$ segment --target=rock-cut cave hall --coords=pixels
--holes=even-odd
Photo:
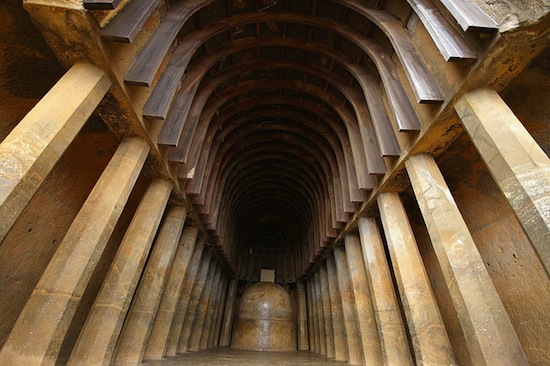
[[[550,365],[550,7],[547,0],[0,0],[0,366],[174,365],[430,365]]]

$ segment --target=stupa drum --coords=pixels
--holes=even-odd
[[[273,351],[296,351],[296,333],[290,296],[281,286],[271,282],[259,282],[248,288],[242,297],[238,319],[233,335],[232,348],[246,350]]]

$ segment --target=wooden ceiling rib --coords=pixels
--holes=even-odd
[[[422,128],[412,103],[442,103],[444,98],[437,83],[420,56],[405,28],[411,14],[417,13],[445,60],[475,59],[475,52],[465,40],[459,28],[429,0],[411,0],[407,2],[347,0],[318,1],[314,0],[171,0],[158,27],[146,42],[124,77],[126,82],[152,88],[143,110],[143,116],[164,120],[158,143],[167,147],[167,158],[175,167],[177,174],[209,233],[211,242],[239,278],[258,281],[260,268],[275,268],[278,282],[292,282],[304,277],[335,239],[386,169],[387,159],[398,157],[401,152],[397,135],[417,133]],[[132,42],[160,1],[131,0],[101,31],[105,41]],[[462,12],[454,0],[441,1],[457,18]],[[483,15],[473,14],[464,24],[476,18],[481,28]],[[150,86],[159,72],[157,85]]]

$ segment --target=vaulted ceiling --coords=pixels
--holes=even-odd
[[[418,53],[406,27],[414,13],[423,21],[440,53],[440,62],[474,59],[476,54],[464,39],[464,28],[494,32],[496,25],[480,11],[476,16],[478,24],[468,26],[453,18],[453,1],[435,4],[427,0],[385,0],[380,1],[328,0],[184,0],[168,3],[159,25],[140,51],[125,77],[126,84],[154,86],[143,111],[144,117],[165,120],[157,142],[166,148],[168,158],[173,164],[213,241],[239,278],[257,279],[260,268],[275,268],[278,282],[295,281],[307,272],[375,186],[378,177],[386,173],[387,162],[401,154],[397,134],[416,134],[421,128],[413,103],[443,103],[444,97],[424,60]],[[134,0],[101,30],[104,39],[130,42],[159,2]]]

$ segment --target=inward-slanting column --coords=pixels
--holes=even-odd
[[[365,266],[362,256],[360,240],[357,234],[349,234],[345,236],[345,245],[347,261],[353,290],[355,299],[355,304],[359,328],[363,351],[364,362],[368,365],[378,365],[382,363],[382,359],[378,337],[376,322],[374,315],[369,291]]]
[[[379,194],[378,203],[395,275],[411,335],[417,363],[429,365],[455,365],[453,352],[438,308],[430,286],[428,278],[414,237],[406,214],[398,193],[392,192]]]
[[[178,345],[177,353],[183,353],[188,351],[188,344],[192,331],[202,291],[205,285],[209,270],[212,257],[211,251],[206,249],[201,260],[200,270],[193,286],[186,315],[185,316],[183,325]]]
[[[321,352],[320,340],[319,317],[319,312],[316,294],[316,290],[315,286],[314,275],[312,275],[310,279],[311,292],[312,296],[312,304],[314,320],[313,324],[314,326],[315,346],[314,350],[317,354]]]
[[[405,164],[444,277],[459,318],[473,364],[527,365],[528,361],[513,327],[469,231],[449,190],[432,156],[425,154],[409,157]]]
[[[330,296],[328,285],[328,279],[326,265],[327,264],[323,263],[319,267],[319,274],[321,294],[324,317],[325,332],[326,336],[327,357],[333,358],[335,357],[334,344],[333,321],[331,309]]]
[[[202,350],[207,348],[210,329],[214,312],[214,307],[216,304],[216,298],[220,290],[221,283],[220,279],[221,273],[221,266],[218,264],[212,283],[208,291],[209,293],[206,299],[206,307],[205,316],[200,337],[199,349]]]
[[[55,364],[64,338],[85,289],[139,175],[149,151],[149,147],[147,143],[137,138],[127,138],[122,141],[117,150],[68,230],[64,238],[35,288],[21,313],[0,354],[0,365],[38,365]]]
[[[114,365],[136,365],[141,364],[162,296],[168,280],[169,270],[172,264],[185,221],[187,212],[186,207],[176,206],[169,211],[164,220],[143,274],[117,344],[114,361]]]
[[[348,352],[347,340],[344,317],[342,307],[342,301],[338,287],[338,283],[334,257],[330,256],[326,261],[328,282],[329,284],[329,291],[331,303],[331,309],[333,321],[333,329],[335,349],[335,359],[341,361],[347,361],[349,357]]]
[[[316,307],[318,311],[318,316],[317,318],[319,326],[319,333],[318,331],[320,342],[320,355],[327,355],[327,338],[325,324],[325,318],[323,304],[321,288],[319,271],[317,267],[313,278],[315,286],[316,303]]]
[[[69,359],[68,365],[97,364],[110,364],[116,342],[139,279],[168,200],[172,187],[171,183],[165,180],[159,179],[152,182],[145,193],[117,251],[116,255],[108,273],[90,311]]]
[[[213,347],[218,346],[220,337],[221,328],[223,313],[225,309],[226,300],[227,296],[227,292],[229,284],[229,280],[227,276],[223,274],[223,284],[222,289],[219,296],[216,314],[211,333],[209,337],[209,341],[208,348],[212,348]]]
[[[500,189],[509,202],[530,241],[542,262],[548,275],[550,275],[550,160],[544,152],[501,98],[494,90],[486,89],[479,89],[464,94],[455,105],[455,109],[460,117],[465,128]]]
[[[188,341],[188,351],[198,351],[200,347],[201,337],[202,332],[206,316],[207,308],[208,308],[209,298],[213,284],[213,281],[218,271],[218,265],[214,257],[210,264],[210,267],[206,282],[202,289],[201,296],[199,301],[197,310],[192,329],[191,336]]]
[[[338,281],[338,286],[342,303],[342,307],[346,332],[346,336],[348,348],[348,353],[349,357],[348,362],[353,365],[363,365],[363,353],[354,301],[354,296],[346,258],[346,254],[344,248],[341,246],[334,249],[334,256]]]
[[[191,293],[201,261],[201,257],[204,249],[204,240],[198,240],[196,244],[185,275],[184,280],[175,313],[171,323],[166,347],[165,356],[176,356],[177,352],[177,348],[185,316],[189,302],[190,293]]]
[[[155,360],[162,359],[164,355],[170,327],[181,290],[184,276],[191,257],[193,252],[197,235],[197,229],[194,227],[188,227],[183,230],[172,266],[170,272],[168,281],[162,297],[144,357],[146,360]]]
[[[233,326],[234,311],[237,291],[238,283],[238,279],[232,278],[229,287],[228,292],[224,314],[223,323],[219,345],[225,347],[229,346],[230,344],[232,326]]]
[[[298,351],[309,350],[308,338],[307,325],[307,308],[306,299],[305,286],[303,282],[296,282],[297,289],[298,305]]]
[[[308,313],[308,318],[309,350],[314,352],[316,351],[315,331],[314,319],[315,319],[314,313],[313,302],[312,289],[310,280],[308,280],[306,284],[307,305]]]
[[[77,63],[69,70],[18,124],[0,145],[0,243],[66,149],[73,140],[112,84],[106,73],[91,64]]]
[[[412,366],[413,362],[405,329],[390,273],[389,267],[377,223],[373,218],[363,217],[358,220],[358,224],[364,261],[368,269],[367,274],[374,312],[376,319],[383,361],[385,365],[403,365]]]

